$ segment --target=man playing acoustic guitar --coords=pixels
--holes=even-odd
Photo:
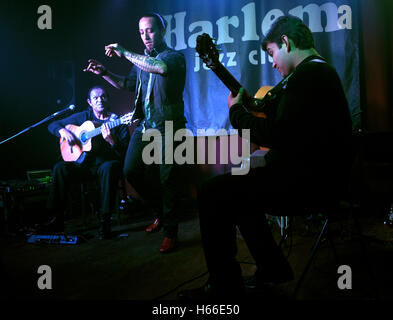
[[[245,175],[223,175],[214,177],[203,186],[198,195],[198,202],[202,242],[209,274],[208,284],[200,288],[179,292],[179,297],[185,299],[234,298],[243,296],[245,289],[240,266],[236,259],[237,247],[237,226],[258,266],[252,282],[245,283],[247,288],[256,287],[262,290],[269,283],[283,283],[293,279],[292,269],[273,237],[266,220],[265,214],[292,215],[304,213],[304,209],[325,207],[336,204],[348,185],[351,153],[351,120],[347,101],[337,72],[315,50],[313,36],[309,28],[298,18],[291,16],[282,16],[275,21],[262,43],[262,48],[273,58],[273,66],[286,80],[280,83],[278,92],[273,89],[275,98],[269,98],[263,111],[267,117],[257,117],[246,110],[249,99],[243,89],[230,94],[228,101],[230,123],[237,129],[250,129],[251,142],[270,148],[266,156],[266,166],[252,169]]]
[[[77,113],[63,119],[52,122],[47,129],[55,136],[60,137],[61,147],[70,149],[70,154],[80,151],[83,143],[80,138],[69,127],[81,126],[91,121],[97,126],[101,125],[101,134],[91,140],[92,146],[90,151],[81,153],[77,160],[70,161],[62,154],[65,161],[58,162],[54,167],[52,175],[53,179],[52,188],[48,203],[49,210],[55,216],[47,227],[50,231],[59,232],[64,231],[64,211],[67,205],[67,195],[73,183],[87,179],[98,178],[100,189],[100,222],[99,237],[103,239],[110,238],[111,231],[110,222],[111,212],[115,204],[114,202],[119,180],[122,175],[122,165],[125,153],[127,149],[130,137],[128,127],[123,124],[113,127],[114,121],[119,119],[116,114],[109,112],[108,95],[103,87],[95,86],[89,90],[87,102],[91,106],[88,110]]]

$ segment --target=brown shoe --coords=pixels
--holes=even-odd
[[[160,220],[160,219],[156,218],[158,219],[155,219],[153,223],[147,227],[145,231],[148,233],[158,232],[161,228],[162,224]]]
[[[172,238],[164,237],[163,241],[159,250],[162,253],[168,253],[172,251],[173,251],[176,242],[176,238]]]

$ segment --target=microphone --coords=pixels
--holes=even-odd
[[[71,104],[73,105],[70,105],[65,109],[58,111],[51,115],[53,116],[50,117],[55,117],[61,115],[66,112],[71,111],[73,111],[75,109],[75,105]]]

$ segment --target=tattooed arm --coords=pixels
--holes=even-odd
[[[114,43],[116,44],[111,44],[105,47],[106,55],[110,57],[116,55],[120,57],[124,56],[125,58],[144,71],[151,73],[159,74],[165,76],[167,73],[167,66],[164,61],[153,58],[148,56],[137,54],[133,52],[127,50],[119,45],[120,44]]]
[[[99,76],[100,76],[108,82],[113,86],[118,89],[125,89],[124,82],[124,77],[115,74],[111,72],[101,63],[96,60],[92,59],[88,59],[88,66],[82,71],[86,72],[90,72]]]

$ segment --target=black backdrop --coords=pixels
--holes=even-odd
[[[91,74],[82,73],[90,57],[111,65],[110,70],[124,75],[124,61],[122,66],[121,61],[107,58],[104,54],[104,46],[111,42],[128,43],[137,50],[142,50],[137,31],[137,18],[134,11],[124,10],[122,6],[111,6],[112,1],[93,2],[89,1],[28,1],[21,1],[14,3],[0,3],[0,37],[3,44],[0,53],[1,73],[0,98],[0,140],[3,140],[32,125],[49,115],[74,103],[79,111],[87,107],[86,98],[88,89],[95,84],[105,84],[104,81]],[[1,161],[0,172],[0,180],[25,179],[27,170],[51,169],[54,163],[59,157],[58,140],[47,132],[47,123],[31,130],[0,146]],[[113,89],[108,85],[109,93],[112,99],[113,111],[121,114],[128,112],[133,96],[129,93]],[[50,5],[52,12],[52,30],[40,30],[37,25],[38,16],[37,9],[42,4]],[[135,26],[128,32],[115,32],[124,28],[124,21],[135,21]]]

